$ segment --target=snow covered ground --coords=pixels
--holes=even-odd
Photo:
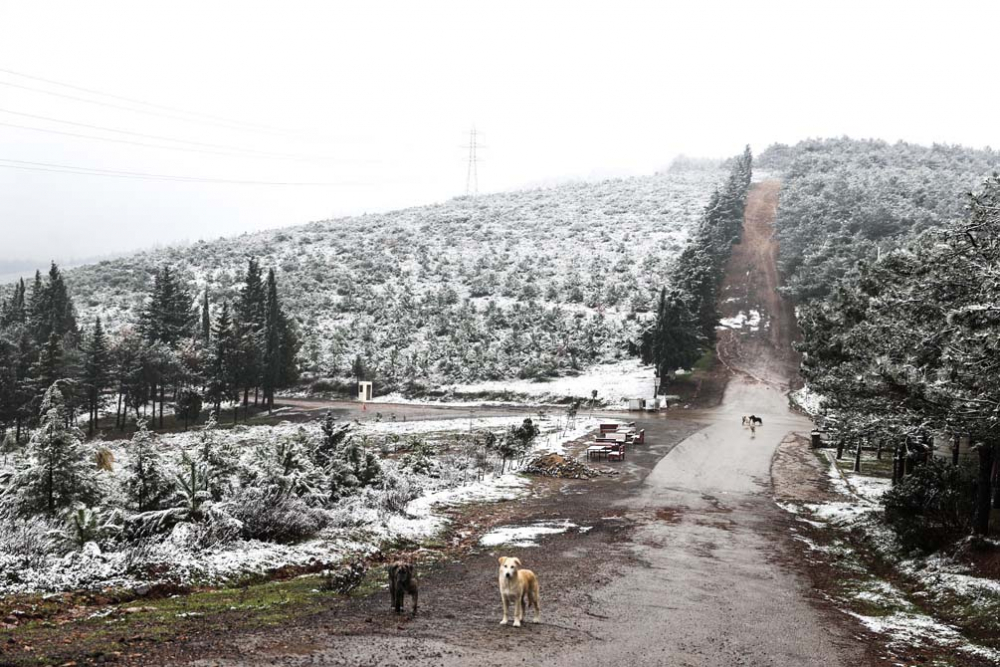
[[[473,453],[464,451],[462,445],[468,433],[498,432],[523,422],[523,416],[401,422],[368,422],[352,426],[355,435],[370,447],[383,451],[382,468],[417,488],[417,495],[399,512],[386,510],[378,488],[366,488],[325,511],[329,525],[313,538],[290,544],[240,539],[205,546],[198,544],[199,525],[181,522],[163,539],[102,550],[94,541],[81,548],[57,548],[54,541],[51,552],[26,565],[11,544],[0,545],[0,593],[48,592],[106,587],[137,588],[161,582],[207,585],[225,583],[287,567],[313,567],[372,552],[384,541],[398,539],[420,540],[435,535],[448,524],[441,510],[468,502],[481,502],[518,497],[528,491],[529,482],[509,466],[502,475],[496,468],[470,468]],[[258,445],[319,436],[320,422],[303,424],[284,423],[273,426],[245,426],[210,432],[216,446],[236,446],[244,461],[251,460]],[[597,428],[597,419],[532,417],[540,432],[528,458],[544,451],[562,451],[563,444]],[[446,445],[450,455],[431,456],[434,462],[430,471],[401,470],[401,461],[391,456],[393,448],[414,438],[433,446]],[[205,432],[198,430],[156,437],[158,446],[168,452],[178,453],[196,449]],[[107,443],[116,457],[115,474],[120,474],[129,461],[129,444],[122,442]]]
[[[815,529],[834,531],[827,535],[828,544],[821,544],[793,529],[793,538],[851,574],[856,583],[834,601],[871,631],[887,637],[889,648],[903,652],[914,647],[933,646],[991,661],[1000,665],[1000,652],[971,641],[957,628],[934,617],[935,600],[961,601],[968,609],[991,609],[1000,602],[1000,582],[970,575],[968,567],[942,555],[903,557],[908,551],[901,546],[896,535],[884,522],[881,497],[891,486],[889,479],[840,471],[832,452],[824,451],[828,463],[827,474],[834,489],[840,496],[838,500],[807,504],[779,503],[780,507],[794,516],[797,522]],[[909,595],[870,570],[868,564],[842,535],[861,539],[881,556],[884,563],[896,563],[896,571],[919,592]],[[855,603],[861,603],[865,613],[857,612]]]
[[[759,311],[755,310],[745,311],[741,310],[735,316],[727,318],[721,318],[719,324],[719,328],[727,328],[735,330],[739,330],[746,329],[750,331],[755,332],[759,330],[761,321],[761,315]]]
[[[637,358],[617,362],[593,366],[578,375],[558,378],[546,381],[520,380],[504,380],[445,385],[441,389],[449,393],[440,400],[409,399],[397,393],[378,398],[391,403],[419,403],[446,402],[453,405],[480,405],[504,402],[484,400],[453,400],[447,395],[512,393],[526,396],[528,404],[566,404],[579,399],[587,406],[596,390],[597,404],[609,407],[621,407],[623,399],[631,397],[651,397],[655,385],[654,366],[644,366]]]
[[[480,544],[487,547],[500,546],[507,546],[524,548],[538,546],[536,539],[543,535],[551,535],[565,533],[571,529],[580,527],[567,520],[555,520],[539,522],[521,526],[504,526],[495,528],[483,536],[480,540]]]

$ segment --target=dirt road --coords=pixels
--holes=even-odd
[[[651,444],[633,449],[620,477],[595,481],[544,480],[533,497],[486,510],[518,526],[537,520],[568,520],[578,528],[541,539],[538,547],[474,549],[465,559],[437,566],[422,577],[421,611],[416,617],[392,615],[385,593],[340,602],[306,626],[240,637],[212,648],[210,656],[187,665],[507,665],[521,662],[544,665],[814,666],[867,664],[853,627],[812,597],[805,580],[789,562],[794,556],[787,543],[787,515],[775,506],[770,491],[773,452],[788,432],[808,430],[810,423],[788,411],[784,392],[795,360],[788,347],[794,330],[793,314],[776,296],[775,249],[769,235],[778,185],[764,182],[753,189],[747,209],[746,233],[729,266],[727,307],[755,307],[768,315],[759,330],[727,336],[719,351],[735,374],[718,409],[637,419]],[[542,580],[543,621],[519,629],[498,626],[500,611],[495,579],[497,555],[518,555]],[[752,412],[764,418],[755,435],[741,425],[740,416]]]

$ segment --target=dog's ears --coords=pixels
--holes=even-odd
[[[512,560],[514,564],[518,567],[522,566],[521,565],[521,561],[519,559],[519,558],[514,557]]]
[[[506,557],[499,557],[498,560],[499,564],[503,566],[505,559],[506,561]]]

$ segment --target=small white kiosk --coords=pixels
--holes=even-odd
[[[372,382],[368,381],[360,381],[358,384],[358,400],[364,402],[372,401]]]

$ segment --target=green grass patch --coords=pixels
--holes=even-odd
[[[3,665],[60,665],[71,660],[87,660],[142,651],[152,646],[184,637],[215,631],[223,631],[237,624],[241,630],[275,626],[318,613],[328,607],[336,595],[322,591],[322,578],[316,574],[283,581],[278,581],[240,587],[201,591],[155,600],[142,599],[106,606],[61,609],[63,613],[75,619],[67,622],[62,617],[58,623],[48,619],[31,620],[9,631],[10,642],[5,648]],[[366,578],[369,582],[361,594],[377,591],[376,568]]]

